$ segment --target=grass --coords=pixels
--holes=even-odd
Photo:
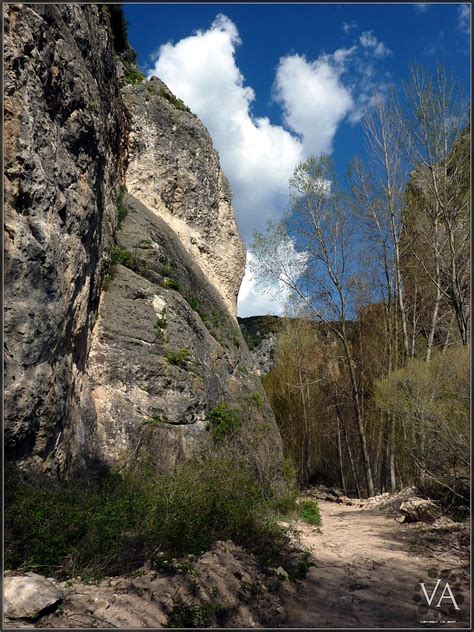
[[[206,551],[218,540],[230,539],[254,552],[262,563],[283,565],[282,552],[289,537],[272,516],[268,489],[263,489],[254,470],[245,458],[227,445],[216,445],[212,451],[195,455],[185,463],[179,463],[171,474],[158,475],[153,465],[142,464],[139,470],[118,475],[106,471],[94,481],[87,479],[58,481],[44,475],[27,481],[10,463],[5,472],[5,568],[38,572],[43,575],[64,578],[82,576],[97,582],[102,576],[133,572],[149,559],[157,561]],[[159,425],[162,420],[150,419],[151,425]]]
[[[260,392],[256,392],[251,395],[251,398],[254,403],[257,407],[257,408],[261,408],[263,407],[265,402],[264,401],[263,397]]]
[[[199,299],[195,297],[189,297],[187,300],[187,301],[191,308],[195,311],[197,311],[200,304],[201,303]]]
[[[181,290],[181,286],[178,281],[170,277],[165,277],[161,283],[162,287],[166,288],[167,289],[172,289],[179,292]]]
[[[159,335],[166,329],[168,324],[167,321],[165,312],[163,310],[163,312],[157,320],[153,326],[153,328],[156,334]]]
[[[145,80],[144,74],[131,62],[127,61],[125,64],[125,72],[124,76],[120,80],[120,86],[122,87],[126,85],[135,85],[141,83]]]
[[[180,596],[173,598],[173,605],[166,628],[183,628],[185,629],[217,627],[221,628],[234,608],[224,606],[217,604],[204,604],[200,605],[192,604],[185,600]]]
[[[316,501],[312,500],[304,500],[297,504],[297,514],[299,518],[308,524],[316,526],[321,526],[321,519],[319,507]]]
[[[112,251],[111,262],[112,265],[121,264],[133,270],[136,265],[135,257],[131,252],[118,246],[115,246]]]

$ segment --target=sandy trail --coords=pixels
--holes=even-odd
[[[287,627],[326,628],[374,627],[378,628],[441,627],[469,628],[469,583],[466,562],[456,550],[444,551],[434,545],[430,554],[413,551],[413,539],[417,532],[417,525],[403,525],[377,510],[323,501],[319,501],[323,524],[321,529],[298,523],[302,542],[311,552],[315,566],[311,568],[306,579],[295,594],[285,605],[288,615]],[[454,614],[442,613],[440,608],[431,608],[427,614],[419,611],[420,602],[416,602],[422,595],[418,582],[423,581],[430,596],[438,577],[431,579],[428,573],[433,568],[439,573],[445,571],[452,588],[460,610]],[[437,598],[432,603],[438,603],[447,581],[442,578]],[[442,601],[444,607],[453,605],[449,598]],[[440,623],[447,620],[453,623]],[[427,619],[433,623],[424,623]]]

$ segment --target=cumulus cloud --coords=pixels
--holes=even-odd
[[[238,312],[239,316],[244,317],[261,314],[281,315],[284,313],[289,297],[289,289],[284,283],[275,280],[274,285],[264,291],[260,285],[253,270],[252,264],[256,262],[253,254],[248,251],[246,270],[239,293],[238,302]]]
[[[240,290],[238,301],[238,315],[244,317],[259,314],[283,315],[288,309],[292,297],[292,293],[287,282],[297,282],[305,273],[308,257],[307,252],[298,252],[292,239],[288,238],[281,243],[275,251],[275,258],[273,262],[276,268],[281,270],[280,279],[272,279],[269,274],[265,274],[265,286],[256,273],[257,268],[255,255],[251,252],[247,252],[247,263],[245,275]]]
[[[235,61],[235,52],[240,40],[236,27],[227,17],[219,15],[207,31],[199,31],[175,44],[167,43],[160,47],[151,74],[156,74],[201,118],[209,130],[220,155],[222,167],[232,186],[239,227],[245,240],[250,241],[254,230],[263,228],[267,218],[279,212],[286,201],[288,179],[295,166],[303,157],[301,140],[280,126],[272,124],[267,117],[252,117],[251,105],[256,95],[251,88],[244,85],[244,79]]]
[[[291,55],[281,59],[277,72],[274,91],[276,100],[283,106],[285,124],[302,138],[303,145],[307,152],[315,153],[330,152],[332,148],[332,142],[339,124],[353,106],[353,100],[349,90],[340,82],[341,67],[344,63],[345,58],[351,51],[337,51],[333,56],[338,60],[331,64],[328,58],[323,57],[311,63],[304,56]]]
[[[362,107],[368,107],[369,98],[363,90],[373,83],[366,78],[368,61],[358,56],[359,44],[339,49],[330,54],[322,54],[314,61],[296,53],[281,58],[277,68],[272,96],[282,107],[284,126],[272,123],[268,117],[255,117],[252,112],[252,104],[256,97],[254,90],[245,84],[245,79],[236,63],[236,51],[241,42],[237,27],[228,17],[219,14],[207,30],[199,30],[175,43],[167,42],[160,47],[153,59],[153,66],[148,75],[156,75],[199,116],[209,130],[234,194],[233,202],[240,231],[247,244],[251,242],[255,230],[263,230],[268,218],[279,218],[287,203],[289,179],[298,163],[311,153],[330,152],[338,126],[346,117],[354,122]],[[252,276],[247,273],[241,292],[239,307],[242,313],[253,305],[253,314],[275,305],[276,314],[285,300],[284,291],[275,304],[255,290]],[[370,49],[373,57],[383,56],[384,45],[373,36],[375,43]],[[351,85],[345,74],[350,65]],[[348,30],[357,28],[353,22]]]

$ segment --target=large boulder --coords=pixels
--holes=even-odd
[[[4,584],[4,613],[7,618],[16,619],[35,619],[47,609],[62,601],[63,596],[62,592],[49,580],[42,576],[32,573],[26,573],[25,575],[9,576],[5,577]]]
[[[428,499],[417,498],[413,498],[406,501],[401,504],[399,509],[402,514],[402,522],[422,522],[433,523],[442,513],[439,507],[432,501]]]

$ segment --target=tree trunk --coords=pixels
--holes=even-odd
[[[341,436],[341,421],[338,412],[336,412],[337,422],[337,438],[338,452],[340,473],[340,477],[343,494],[347,496],[347,491],[345,479],[344,475],[343,458]]]
[[[348,365],[352,392],[352,401],[356,418],[362,453],[364,469],[368,493],[369,497],[374,496],[375,492],[371,466],[364,425],[363,414],[359,391],[352,358],[346,334],[344,320],[342,324],[343,342],[344,348]]]

